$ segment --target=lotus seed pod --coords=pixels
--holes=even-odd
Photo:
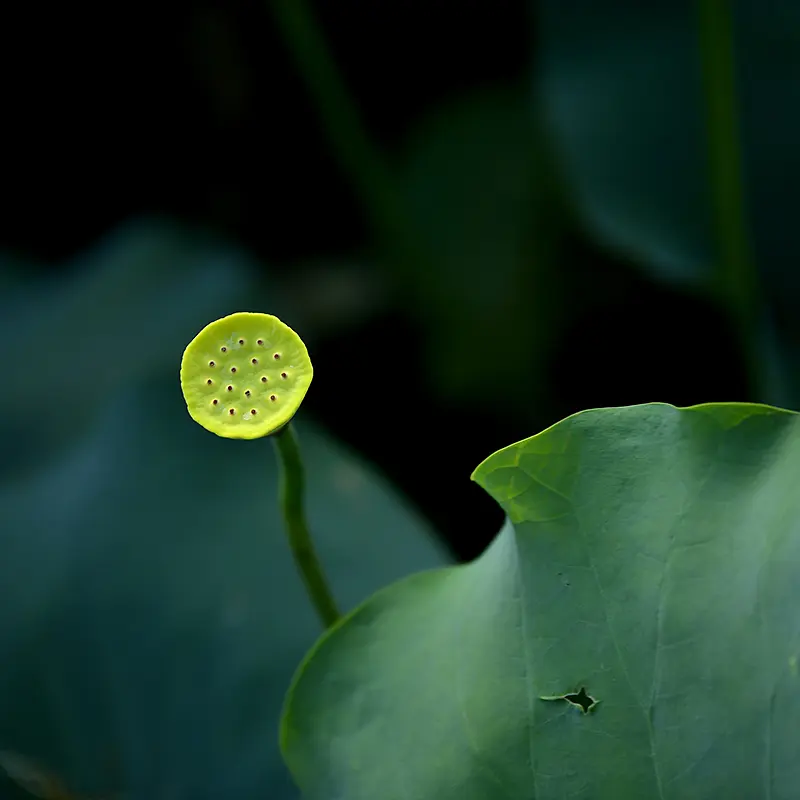
[[[275,432],[289,422],[299,408],[313,378],[313,369],[306,347],[296,332],[271,314],[239,312],[212,322],[199,332],[184,351],[180,372],[181,386],[190,416],[204,428],[222,437],[244,439],[260,438]]]

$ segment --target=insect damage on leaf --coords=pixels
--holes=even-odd
[[[552,696],[542,696],[538,699],[545,701],[565,701],[581,709],[582,713],[586,714],[594,710],[599,701],[594,698],[586,692],[585,688],[581,687],[579,691],[562,695]]]

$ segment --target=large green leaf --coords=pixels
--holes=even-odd
[[[719,404],[682,409],[653,404],[579,413],[538,435],[495,453],[476,470],[475,479],[504,507],[509,521],[483,556],[469,565],[418,574],[378,593],[322,638],[301,667],[287,701],[282,745],[288,764],[308,798],[360,800],[553,800],[567,797],[597,800],[794,799],[800,782],[800,694],[798,688],[800,573],[800,416],[766,406]],[[584,713],[581,690],[597,702]]]
[[[37,401],[19,419],[6,413],[0,443],[5,464],[0,490],[0,766],[32,762],[76,794],[88,797],[121,795],[131,800],[226,798],[293,798],[298,795],[281,761],[276,741],[280,706],[295,667],[320,630],[290,558],[276,506],[277,469],[269,441],[233,442],[208,434],[188,418],[177,376],[182,348],[207,321],[237,308],[276,309],[248,278],[243,255],[170,226],[141,223],[121,231],[75,265],[68,280],[27,286],[14,296],[16,330],[30,335],[15,338],[18,352],[51,353],[54,359],[19,361],[17,401]],[[347,609],[390,580],[448,560],[427,529],[378,476],[301,415],[297,424],[308,467],[308,516],[338,599]],[[37,415],[45,415],[46,437],[34,436]],[[0,772],[0,797],[14,792]],[[26,470],[16,468],[24,451]]]

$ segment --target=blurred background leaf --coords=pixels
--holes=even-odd
[[[513,387],[502,399],[525,409],[532,403],[543,402],[541,376],[545,358],[562,331],[568,303],[561,273],[551,269],[564,227],[557,186],[543,141],[524,92],[495,90],[476,93],[441,107],[432,118],[423,120],[414,133],[402,173],[408,206],[429,260],[404,262],[411,285],[410,298],[426,338],[427,367],[434,389],[444,400],[469,403],[477,409],[484,407],[498,387]]]
[[[666,279],[701,287],[711,282],[713,251],[700,56],[693,3],[656,2],[645,4],[616,0],[558,2],[554,0],[537,0],[541,49],[535,67],[535,87],[541,94],[549,123],[555,132],[566,175],[585,219],[605,239]]]
[[[712,24],[733,42],[708,40],[702,26],[703,2],[674,3],[661,0],[644,4],[620,0],[537,0],[540,48],[534,69],[534,82],[582,217],[604,242],[629,256],[656,278],[715,294],[723,265],[715,238],[708,123],[710,114],[704,63],[709,49],[733,47],[734,102],[743,161],[745,227],[743,246],[750,247],[760,281],[753,288],[752,302],[760,306],[762,292],[767,305],[765,328],[758,333],[769,398],[773,403],[800,404],[800,381],[796,366],[800,343],[797,308],[800,301],[800,270],[797,266],[796,195],[794,188],[800,180],[800,157],[796,146],[800,133],[800,114],[792,100],[800,84],[800,7],[791,2],[776,2],[766,12],[762,3],[746,0],[711,8]]]
[[[210,237],[155,220],[138,220],[110,234],[86,254],[66,265],[67,278],[61,283],[40,275],[37,280],[21,280],[4,293],[0,302],[0,339],[15,343],[15,381],[38,398],[29,410],[18,393],[5,393],[0,400],[0,435],[7,444],[7,456],[16,455],[0,469],[20,469],[20,458],[35,459],[82,435],[86,426],[115,401],[117,390],[159,369],[174,365],[174,354],[186,346],[186,332],[199,319],[212,319],[217,312],[243,300],[255,274],[255,265],[239,253],[223,248]],[[55,392],[58,403],[48,400],[48,392]]]
[[[52,282],[25,303],[19,297],[3,320],[23,336],[13,354],[22,364],[15,377],[23,387],[39,387],[33,404],[28,391],[16,394],[27,425],[46,424],[41,443],[18,424],[19,445],[4,447],[6,467],[0,487],[2,613],[0,617],[0,737],[2,748],[34,760],[77,795],[122,793],[129,798],[295,797],[276,749],[278,711],[292,672],[320,630],[289,557],[276,506],[277,471],[269,441],[233,442],[209,435],[187,417],[176,374],[183,345],[209,320],[249,298],[248,307],[273,307],[248,281],[243,256],[227,248],[209,249],[172,226],[140,222],[116,233],[74,270],[80,281]],[[393,578],[449,560],[426,526],[377,476],[301,414],[299,429],[308,464],[310,521],[338,598],[348,608]],[[47,371],[36,381],[39,354],[47,358]],[[18,469],[18,451],[29,453],[24,469]]]

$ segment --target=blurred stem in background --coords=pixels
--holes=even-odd
[[[751,245],[745,201],[745,184],[736,82],[736,68],[732,11],[729,0],[697,0],[698,31],[703,74],[704,98],[707,121],[709,175],[716,243],[715,262],[715,280],[717,293],[731,317],[746,364],[751,392],[758,401],[769,402],[771,398],[763,396],[767,389],[762,347],[764,336],[764,307],[760,284]]]
[[[369,135],[323,34],[306,0],[268,0],[275,19],[297,68],[306,84],[330,141],[335,157],[353,185],[376,233],[392,244],[401,244],[408,241],[406,217],[402,209],[392,171],[383,154]]]
[[[311,538],[304,512],[304,468],[297,438],[292,424],[288,423],[277,433],[271,436],[274,444],[280,468],[279,501],[292,554],[314,608],[324,627],[328,628],[336,622],[340,615]]]

